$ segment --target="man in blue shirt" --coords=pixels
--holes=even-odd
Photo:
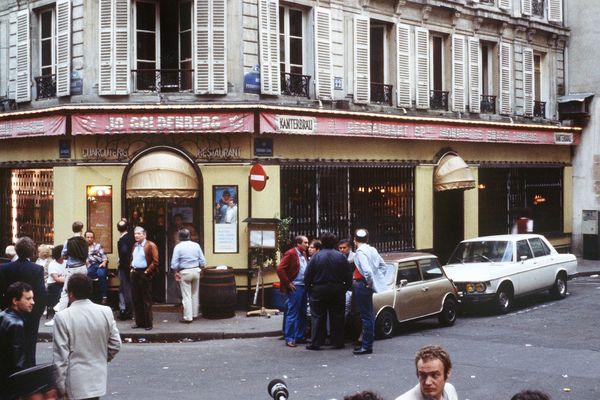
[[[179,322],[186,323],[191,323],[199,314],[198,310],[199,306],[199,289],[200,269],[205,267],[205,257],[199,244],[190,240],[191,233],[188,229],[184,228],[179,230],[179,243],[174,247],[171,263],[171,269],[175,271],[175,280],[179,282],[182,295],[183,313],[183,317]]]

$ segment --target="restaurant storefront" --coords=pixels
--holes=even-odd
[[[356,227],[366,227],[371,233],[372,243],[383,252],[420,250],[436,252],[443,259],[458,241],[482,234],[507,233],[516,215],[526,209],[533,214],[536,231],[547,234],[559,245],[568,246],[571,220],[571,146],[579,141],[579,130],[551,126],[429,119],[340,111],[270,107],[265,105],[231,106],[65,106],[53,110],[7,113],[0,116],[1,245],[5,246],[21,235],[32,236],[37,243],[62,243],[70,234],[70,222],[81,219],[108,251],[111,268],[116,266],[116,223],[122,216],[145,227],[160,249],[161,273],[155,283],[155,300],[170,303],[179,301],[176,287],[168,270],[174,232],[181,226],[188,227],[204,249],[209,265],[233,265],[241,304],[257,278],[249,271],[247,218],[291,218],[290,233],[315,237],[325,230],[347,238]],[[262,163],[268,177],[264,191],[250,190],[249,173],[253,163]],[[266,282],[277,279],[273,272],[267,273]]]

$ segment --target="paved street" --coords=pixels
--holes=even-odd
[[[524,388],[543,388],[555,399],[598,400],[600,392],[600,328],[600,277],[582,277],[569,283],[570,296],[562,301],[552,301],[544,294],[520,302],[512,313],[502,316],[471,312],[462,316],[453,328],[440,328],[434,319],[407,325],[401,334],[392,339],[375,342],[375,353],[371,356],[353,357],[350,349],[313,352],[300,347],[296,349],[285,348],[282,341],[273,338],[220,340],[170,344],[126,344],[109,369],[109,394],[104,398],[186,399],[267,399],[266,386],[272,378],[284,378],[291,392],[290,399],[341,399],[343,395],[359,390],[374,389],[386,399],[393,399],[416,383],[413,364],[413,353],[422,345],[435,343],[443,345],[451,354],[454,364],[451,380],[457,388],[461,399],[510,399],[512,394]],[[51,360],[51,343],[39,343],[38,362]]]

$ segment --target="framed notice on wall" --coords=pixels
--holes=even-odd
[[[238,253],[238,185],[223,185],[221,186],[213,186],[213,245],[214,253]]]
[[[94,231],[94,237],[96,242],[101,244],[106,253],[112,253],[112,186],[87,186],[87,229]]]

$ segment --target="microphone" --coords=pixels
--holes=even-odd
[[[284,381],[280,379],[273,379],[268,385],[268,393],[273,399],[278,400],[287,400],[289,393],[286,385]]]

